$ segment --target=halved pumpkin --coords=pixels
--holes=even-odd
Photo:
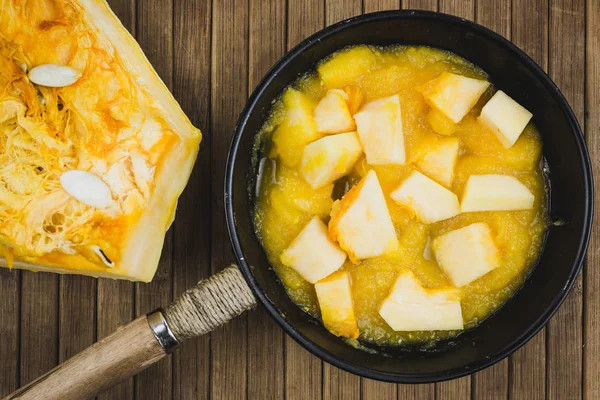
[[[5,2],[0,17],[0,249],[0,265],[42,271],[81,274],[149,282],[155,274],[167,229],[173,221],[177,200],[188,180],[199,149],[202,134],[190,122],[146,58],[138,45],[103,0],[40,0]],[[101,202],[85,200],[96,195],[89,181],[77,181],[80,176],[93,176],[92,183],[108,186],[110,196]],[[71,67],[71,79],[66,86],[50,87],[56,79],[57,67]],[[68,171],[83,171],[68,176],[72,179],[61,179]]]

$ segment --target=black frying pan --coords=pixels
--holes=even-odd
[[[554,83],[529,57],[510,42],[488,29],[467,20],[439,13],[420,11],[393,11],[369,14],[343,21],[327,28],[306,39],[285,56],[270,70],[251,96],[239,120],[230,151],[226,176],[226,207],[229,232],[240,267],[254,292],[272,316],[293,338],[310,351],[333,365],[368,378],[403,383],[424,383],[455,378],[472,373],[497,362],[522,346],[539,331],[556,311],[574,283],[582,264],[589,239],[593,209],[593,192],[590,162],[583,135],[571,108]],[[314,67],[320,59],[343,47],[356,44],[386,45],[397,44],[433,46],[451,51],[479,66],[488,73],[493,84],[504,91],[533,113],[533,120],[542,135],[544,156],[550,171],[549,211],[552,220],[559,223],[549,229],[541,258],[522,288],[504,307],[475,328],[426,352],[399,348],[377,348],[377,353],[366,353],[351,347],[332,335],[320,324],[292,303],[268,262],[253,229],[250,211],[255,200],[253,190],[258,168],[252,157],[254,138],[268,114],[273,99],[301,74]]]
[[[251,96],[239,120],[230,150],[226,173],[225,200],[227,221],[233,247],[245,280],[236,268],[229,268],[187,292],[165,311],[160,310],[138,319],[10,396],[11,399],[66,399],[87,398],[122,379],[140,371],[170,352],[183,340],[206,332],[254,305],[253,293],[285,331],[308,350],[337,367],[368,378],[400,383],[423,383],[452,379],[478,371],[497,362],[522,346],[539,331],[557,310],[572,286],[581,268],[590,235],[593,208],[593,189],[590,163],[582,132],[569,105],[554,83],[526,54],[497,34],[470,21],[439,13],[419,11],[392,11],[369,14],[343,21],[327,28],[306,39],[285,56],[270,70]],[[290,299],[270,266],[253,228],[252,213],[257,172],[257,159],[253,153],[254,140],[269,112],[273,100],[300,75],[313,68],[320,59],[343,47],[356,44],[386,45],[397,44],[426,45],[449,50],[479,66],[488,73],[492,82],[533,113],[533,120],[542,134],[544,158],[550,171],[549,210],[553,221],[559,222],[550,227],[540,259],[521,289],[498,311],[475,328],[425,351],[418,348],[380,348],[365,344],[372,352],[356,349],[328,332],[319,322],[299,309]]]

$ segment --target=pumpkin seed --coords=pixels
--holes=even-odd
[[[99,177],[89,172],[78,170],[72,170],[63,173],[60,178],[61,185],[66,192],[73,197],[83,203],[90,206],[101,209],[107,208],[112,203],[112,197],[110,189],[106,183]]]
[[[59,88],[60,87],[65,87],[73,84],[81,77],[82,73],[76,69],[71,67],[54,64],[42,64],[31,69],[28,74],[29,79],[34,83],[42,86]]]

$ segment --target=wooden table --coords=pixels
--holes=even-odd
[[[0,398],[140,315],[167,303],[195,282],[233,261],[225,226],[222,195],[225,162],[230,139],[236,119],[248,95],[269,67],[288,49],[313,32],[342,19],[366,12],[403,7],[437,10],[474,20],[509,38],[538,62],[564,92],[585,130],[594,166],[600,166],[600,0],[407,0],[301,0],[111,0],[114,10],[140,43],[148,57],[194,123],[204,131],[203,146],[190,183],[179,203],[176,221],[169,234],[159,270],[152,284],[139,284],[84,277],[0,270]],[[470,399],[600,399],[600,268],[600,231],[594,231],[586,266],[566,302],[545,329],[518,352],[494,366],[472,376],[441,384],[416,386],[384,384],[360,378],[334,368],[308,353],[282,332],[261,308],[247,314],[212,334],[185,343],[176,354],[99,397],[103,399],[281,399]]]

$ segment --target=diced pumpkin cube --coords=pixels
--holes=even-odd
[[[451,187],[454,176],[454,171],[458,155],[460,144],[459,139],[453,138],[448,138],[438,142],[431,151],[426,154],[418,161],[416,165],[423,173],[446,187]]]
[[[484,223],[475,223],[462,228],[451,231],[433,240],[433,247],[437,262],[451,282],[458,287],[466,285],[484,275],[499,266],[499,252],[493,239],[489,226]]]
[[[292,268],[310,283],[314,283],[326,277],[341,267],[346,259],[346,254],[334,243],[328,237],[326,225],[321,221],[319,217],[314,217],[302,230],[280,257],[281,262],[285,265]]]
[[[397,164],[402,164],[406,163],[405,147],[402,124],[402,117],[399,95],[389,97],[373,101],[364,105],[354,117],[357,127],[357,131],[364,149],[368,163],[372,165]]]
[[[430,125],[435,132],[441,135],[446,136],[452,135],[456,130],[456,123],[448,117],[441,111],[433,107],[427,114],[427,119]]]
[[[498,90],[494,95],[485,105],[482,109],[478,120],[484,125],[494,132],[504,147],[509,148],[515,143],[533,116],[534,115],[527,110],[502,91]]]
[[[360,84],[367,101],[372,101],[379,98],[388,97],[395,94],[404,89],[413,85],[410,85],[411,79],[414,75],[410,73],[411,69],[405,65],[393,65],[383,68],[374,70],[366,74],[361,80]]]
[[[329,226],[329,235],[332,240],[337,240],[341,247],[346,251],[353,262],[361,259],[378,256],[397,249],[398,245],[396,234],[382,190],[375,172],[371,169],[364,178],[339,201],[333,204]]]
[[[463,329],[463,322],[460,298],[460,291],[454,288],[424,289],[415,275],[410,270],[400,274],[393,285],[388,296],[382,303],[379,309],[379,314],[394,331],[418,331]]]
[[[348,107],[349,95],[343,90],[338,89],[328,90],[326,95],[321,99],[314,112],[314,116],[318,133],[331,134],[347,132],[355,130],[355,123],[350,112]]]
[[[328,136],[320,139],[305,146],[301,166],[301,174],[313,189],[318,189],[332,183],[339,178],[349,173],[362,154],[362,149],[356,131]]]
[[[286,202],[295,209],[307,213],[322,216],[328,215],[331,209],[333,203],[332,196],[334,185],[332,184],[325,185],[317,189],[313,189],[303,178],[297,170],[280,166],[276,174],[277,186],[272,193],[281,192]]]
[[[422,222],[427,224],[432,223],[453,217],[461,213],[457,196],[452,192],[438,183],[417,171],[414,171],[407,179],[403,181],[399,187],[391,193],[390,197],[398,204],[411,209]]]
[[[368,46],[357,46],[350,49],[337,52],[329,59],[317,67],[317,70],[326,87],[330,89],[337,88],[342,88],[343,86],[352,84],[362,75],[368,72],[373,66],[377,62],[377,58],[374,52]]]
[[[316,283],[315,288],[321,312],[321,316],[324,324],[327,329],[336,336],[347,337],[355,339],[359,337],[359,331],[357,321],[355,314],[349,273],[345,271],[336,271],[328,277]]]
[[[282,98],[282,102],[285,110],[285,117],[273,134],[272,141],[275,147],[274,151],[280,158],[282,163],[288,167],[296,167],[300,162],[302,154],[299,150],[307,144],[321,137],[317,131],[314,119],[314,111],[316,104],[304,94],[292,88],[286,90]]]
[[[529,189],[516,178],[508,175],[489,174],[487,175],[471,175],[468,180],[464,190],[461,206],[461,210],[464,212],[510,210],[524,210],[533,208],[534,196]]]
[[[434,107],[442,112],[455,123],[459,123],[477,102],[479,98],[489,86],[489,82],[450,73],[444,72],[437,78],[423,85],[420,89],[425,99],[430,106]]]
[[[347,102],[348,108],[351,115],[354,115],[359,110],[364,98],[363,92],[358,86],[354,85],[348,85],[343,87],[343,91],[348,95]]]

